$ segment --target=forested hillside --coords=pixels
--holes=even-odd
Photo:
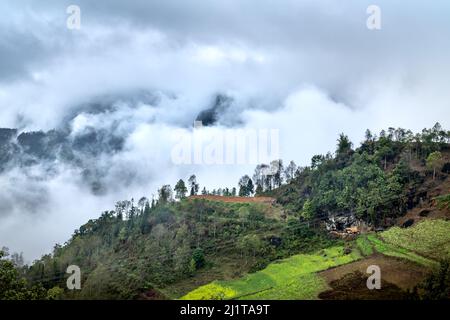
[[[349,214],[373,224],[382,224],[389,218],[395,218],[430,198],[428,194],[433,186],[445,180],[450,172],[449,143],[450,134],[437,124],[431,129],[424,129],[421,134],[414,134],[408,130],[391,128],[387,131],[382,131],[378,137],[367,131],[360,147],[354,150],[351,143],[344,134],[339,137],[335,157],[330,152],[326,155],[317,155],[312,158],[311,166],[297,169],[295,176],[289,183],[267,193],[276,196],[279,203],[305,219]]]
[[[198,287],[216,280],[230,281],[268,267],[272,261],[298,255],[315,262],[315,254],[323,258],[323,265],[311,266],[311,270],[320,271],[335,265],[329,262],[331,256],[341,259],[336,265],[348,263],[372,254],[373,248],[386,248],[386,244],[380,243],[372,236],[371,244],[364,249],[365,238],[335,236],[344,233],[346,228],[358,226],[358,233],[368,233],[399,225],[407,227],[423,219],[449,219],[450,132],[438,125],[414,135],[410,130],[389,128],[375,136],[368,130],[362,143],[356,148],[344,133],[339,136],[335,152],[313,157],[309,166],[299,167],[292,161],[286,166],[279,160],[257,166],[255,172],[240,178],[237,189],[229,186],[209,191],[201,188],[193,174],[186,183],[180,179],[173,188],[168,184],[160,188],[158,197],[150,200],[145,197],[118,202],[113,210],[102,213],[98,219],[89,221],[74,232],[73,236],[63,245],[55,245],[53,252],[36,261],[32,265],[19,268],[16,278],[26,278],[28,284],[39,287],[40,293],[34,296],[42,298],[172,299],[182,297]],[[73,291],[65,290],[66,268],[70,265],[78,265],[82,271],[82,289]],[[246,202],[220,201],[221,197],[237,197],[263,196],[277,201]],[[383,242],[394,243],[397,236],[395,232],[384,234]],[[216,197],[189,197],[201,194]],[[305,293],[301,298],[318,296]],[[240,287],[235,292],[250,292]]]

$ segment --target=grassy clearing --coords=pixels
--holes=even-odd
[[[414,252],[426,257],[436,260],[450,257],[450,221],[440,220],[425,220],[410,228],[404,229],[398,227],[394,227],[382,233],[381,238],[387,243],[396,247],[403,248]]]
[[[373,254],[373,248],[371,243],[367,238],[366,236],[362,235],[357,238],[356,243],[357,247],[364,257],[365,256],[369,256]]]
[[[316,299],[319,293],[327,288],[326,282],[314,273],[324,270],[360,259],[361,255],[356,251],[346,255],[342,246],[337,246],[321,250],[315,254],[302,254],[293,256],[289,258],[272,263],[266,268],[255,273],[249,274],[242,278],[230,281],[216,281],[196,289],[181,298],[186,300],[207,299]]]
[[[404,248],[398,247],[387,243],[382,240],[375,235],[373,234],[367,236],[368,240],[372,243],[376,251],[385,255],[395,257],[406,259],[427,267],[432,267],[437,265],[436,261],[423,257],[419,255]]]

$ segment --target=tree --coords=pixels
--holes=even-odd
[[[375,155],[378,159],[383,161],[383,166],[385,171],[387,168],[387,161],[393,158],[395,154],[392,140],[386,137],[381,135],[381,132],[380,134],[380,138],[378,141],[377,145],[377,149]]]
[[[127,200],[123,200],[125,201],[119,201],[116,203],[116,207],[115,211],[118,218],[123,219],[123,217],[129,218],[130,208],[132,205],[131,201]]]
[[[11,258],[10,259],[16,267],[20,267],[19,268],[24,266],[24,260],[22,251],[21,253],[19,253],[15,252],[11,254]]]
[[[337,141],[336,158],[336,162],[338,167],[341,168],[347,165],[350,160],[352,153],[353,153],[352,146],[353,145],[348,136],[343,133],[341,133]]]
[[[284,173],[286,178],[286,182],[288,183],[291,182],[292,179],[294,179],[296,170],[297,170],[297,166],[294,161],[290,161],[290,162],[286,168],[285,169]]]
[[[175,194],[175,198],[179,200],[184,199],[186,195],[187,191],[187,188],[184,181],[181,178],[176,184],[174,188]]]
[[[128,216],[129,220],[130,221],[132,222],[136,216],[136,207],[134,205],[134,198],[132,198],[130,202],[129,211],[127,212],[129,212]],[[129,223],[130,227],[132,226],[132,223]]]
[[[300,213],[300,216],[304,219],[309,221],[310,220],[314,218],[314,213],[315,215],[314,208],[311,201],[308,199],[304,202],[303,208]]]
[[[311,168],[314,169],[318,168],[321,165],[325,159],[326,158],[322,155],[314,155],[311,160]]]
[[[145,207],[148,202],[148,199],[145,197],[141,197],[139,201],[138,202],[138,207],[141,214],[144,212]]]
[[[361,150],[366,152],[369,154],[373,154],[374,152],[374,147],[376,138],[375,138],[372,133],[368,128],[365,133],[365,139],[363,143],[361,145]]]
[[[365,132],[365,140],[366,142],[371,141],[373,141],[373,136],[370,130],[368,128]]]
[[[256,185],[256,190],[258,190],[261,192],[265,191],[264,190],[264,186],[266,185],[267,179],[266,175],[267,175],[269,170],[269,166],[266,164],[261,164],[256,166],[255,171],[253,177],[254,184]]]
[[[398,177],[399,182],[403,184],[407,183],[410,179],[411,173],[412,175],[411,169],[408,163],[403,159],[401,159],[392,171],[392,173]]]
[[[151,228],[151,226],[149,222],[149,218],[151,213],[151,209],[149,201],[147,200],[145,204],[145,205],[142,216],[141,217],[141,226],[140,224],[141,232],[142,234],[146,234],[150,232]]]
[[[449,138],[448,134],[449,133],[444,130],[439,122],[437,122],[433,127],[431,130],[432,138],[433,142],[437,143],[440,145],[447,143],[448,143],[448,138]]]
[[[251,195],[253,192],[253,184],[249,176],[248,175],[244,175],[239,181],[238,185],[239,187],[239,196],[243,197],[247,197]]]
[[[258,196],[262,195],[264,191],[262,186],[258,184],[255,191],[255,195]]]
[[[348,136],[343,133],[341,133],[337,141],[337,147],[336,154],[339,155],[348,155],[352,150],[352,143],[348,137]]]
[[[237,244],[238,247],[241,251],[244,256],[245,254],[246,263],[247,261],[247,257],[250,256],[254,258],[255,257],[261,252],[264,247],[264,244],[259,237],[255,234],[250,234],[252,235],[247,235],[241,238],[239,242]]]
[[[158,201],[158,203],[164,204],[167,203],[172,200],[172,190],[170,185],[163,185],[158,191],[159,196]]]
[[[433,171],[433,180],[435,180],[436,175],[436,171],[442,164],[443,158],[441,152],[437,151],[433,152],[428,156],[426,160],[426,164],[428,168],[429,169]]]
[[[267,173],[264,176],[264,190],[266,190],[271,191],[273,187],[273,176],[270,171],[270,169],[267,169]]]
[[[122,221],[124,216],[124,210],[123,203],[122,201],[118,201],[117,203],[116,201],[115,210],[116,216],[119,221]]]
[[[283,162],[280,158],[279,160],[275,160],[271,162],[270,166],[271,174],[273,178],[274,186],[279,187],[280,187],[283,181],[282,171],[283,172],[284,171],[283,166]]]
[[[254,186],[252,181],[253,180],[249,178],[248,180],[247,187],[247,191],[249,196],[253,195],[254,191]]]
[[[203,194],[201,195],[207,195],[208,194],[208,190],[207,192],[206,187],[203,188],[201,193]]]
[[[25,278],[20,277],[19,273],[15,266],[13,262],[3,258],[7,255],[2,251],[0,251],[0,300],[26,300],[47,299],[47,293],[45,289],[40,285],[34,286],[30,286]]]
[[[195,175],[191,175],[188,180],[189,190],[190,188],[190,196],[197,195],[199,188],[199,184],[197,182],[196,177]]]
[[[197,248],[193,251],[192,255],[191,266],[192,264],[192,269],[197,270],[201,268],[205,265],[205,259],[203,250],[201,248]]]

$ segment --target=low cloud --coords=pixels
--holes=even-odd
[[[247,1],[243,3],[222,0],[210,2],[196,0],[182,1],[81,1],[81,30],[66,29],[66,9],[71,1],[25,1],[0,4],[1,11],[7,13],[0,22],[0,127],[17,128],[22,131],[55,129],[63,133],[74,147],[76,161],[70,162],[58,156],[27,166],[13,166],[0,173],[0,244],[25,253],[29,260],[49,251],[55,242],[65,242],[76,227],[114,206],[116,200],[156,194],[158,187],[196,173],[201,185],[210,189],[235,185],[241,175],[253,172],[253,164],[212,165],[174,164],[171,158],[175,131],[181,130],[190,136],[193,123],[203,111],[212,109],[218,96],[229,97],[231,102],[217,114],[210,125],[201,129],[204,135],[231,130],[278,129],[280,139],[280,155],[285,161],[294,160],[301,165],[308,165],[312,155],[334,150],[338,133],[346,132],[356,145],[361,141],[366,127],[376,132],[390,126],[400,126],[418,131],[440,121],[444,127],[450,127],[450,94],[447,88],[450,68],[449,4],[441,2],[430,5],[423,1],[380,1],[383,29],[371,32],[366,27],[368,1],[339,3],[331,1]]]

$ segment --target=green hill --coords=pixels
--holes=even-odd
[[[305,254],[297,255],[272,263],[265,269],[236,280],[226,281],[216,281],[196,289],[181,298],[189,300],[227,299],[317,299],[320,293],[329,289],[327,282],[318,272],[353,262],[378,252],[384,255],[405,259],[426,267],[432,268],[438,266],[438,258],[448,256],[450,248],[450,222],[442,220],[426,220],[408,229],[401,229],[396,227],[384,232],[379,236],[372,234],[360,237],[353,243],[354,249],[346,254],[342,246],[333,247],[319,251],[314,254]],[[425,257],[433,255],[434,259]]]
[[[91,221],[77,230],[71,240],[63,246],[56,246],[52,255],[45,256],[30,267],[26,275],[31,279],[39,281],[49,288],[56,285],[63,287],[65,283],[65,270],[69,264],[80,265],[84,283],[82,290],[73,294],[69,293],[68,298],[119,298],[124,299],[139,298],[141,294],[149,294],[164,298],[176,298],[200,285],[207,283],[218,278],[235,278],[247,273],[264,267],[271,261],[300,252],[306,252],[331,245],[337,241],[329,239],[324,232],[312,229],[295,219],[287,221],[274,218],[272,213],[278,209],[267,205],[247,203],[239,204],[200,200],[184,200],[180,202],[144,208],[142,213],[135,214],[126,220],[117,217],[110,212],[104,213],[99,219]],[[282,243],[276,243],[275,239],[283,239]]]
[[[162,186],[157,199],[146,199],[119,201],[113,209],[79,227],[65,244],[55,246],[53,252],[18,270],[18,277],[60,299],[177,299],[181,297],[196,299],[316,299],[322,291],[333,287],[331,280],[348,271],[360,270],[369,258],[389,265],[404,266],[397,261],[407,261],[417,267],[417,279],[438,265],[437,259],[449,257],[448,241],[449,223],[448,191],[450,187],[450,133],[437,124],[415,135],[410,130],[390,128],[376,136],[368,130],[364,141],[356,149],[344,133],[339,136],[335,153],[314,156],[309,166],[297,167],[293,161],[285,168],[281,160],[257,166],[251,179],[247,174],[239,180],[239,189],[226,187],[210,191],[203,189],[204,199],[186,198],[186,193],[197,194],[200,189],[194,174],[188,179],[188,186],[180,179],[173,190],[169,185]],[[66,268],[70,265],[78,265],[82,272],[82,289],[78,291],[64,290],[67,277]],[[364,232],[373,230],[355,239],[355,235],[346,233],[346,227],[354,225],[364,227]],[[237,194],[244,197],[255,195],[269,197],[267,202],[241,201]],[[382,233],[374,233],[375,230],[389,229]]]

